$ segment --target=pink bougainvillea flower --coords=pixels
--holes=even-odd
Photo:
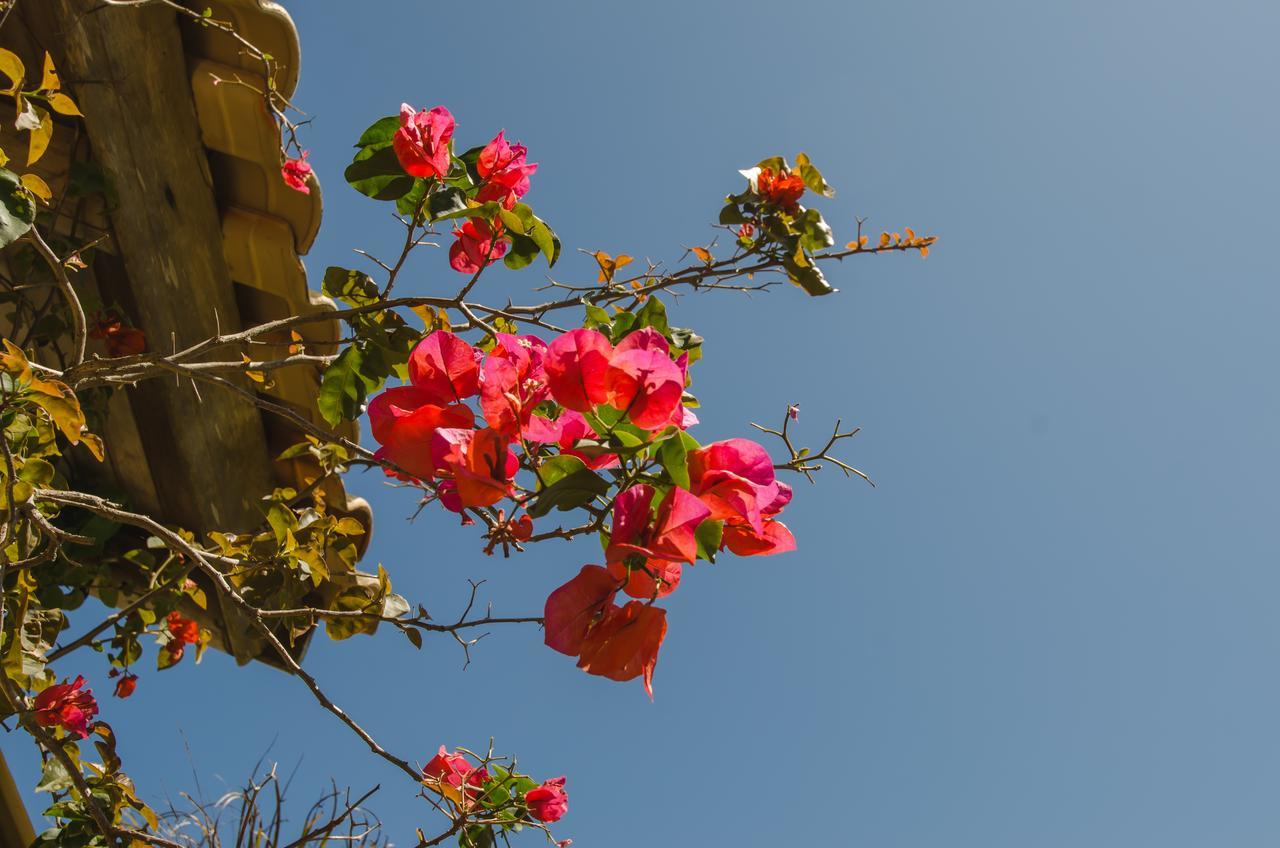
[[[134,674],[125,672],[116,683],[114,690],[115,697],[125,699],[131,696],[136,689],[138,677]]]
[[[763,517],[783,494],[783,487],[776,482],[772,459],[762,445],[746,439],[731,439],[710,444],[689,454],[688,461],[692,490],[711,510],[711,517],[733,523],[745,523],[758,533],[763,532]],[[791,491],[787,488],[785,497],[789,500]]]
[[[449,753],[445,747],[441,746],[437,754],[423,768],[423,784],[433,791],[461,805],[478,798],[489,776],[485,768],[473,766],[465,756],[459,753]]]
[[[722,546],[739,556],[772,555],[796,550],[796,542],[794,536],[782,522],[766,518],[759,533],[746,524],[726,524],[723,534]]]
[[[513,439],[522,437],[541,442],[555,442],[558,438],[558,429],[545,419],[532,420],[534,409],[548,397],[547,377],[543,365],[547,347],[542,340],[534,336],[516,336],[499,332],[494,348],[486,359],[482,375],[481,406],[487,424]]]
[[[518,458],[510,451],[506,437],[492,428],[477,430],[441,428],[433,432],[431,444],[431,460],[438,475],[451,478],[455,484],[458,503],[463,507],[480,507],[493,505],[511,494],[513,478],[519,467]]]
[[[527,149],[523,144],[511,144],[504,139],[504,132],[500,131],[496,137],[482,149],[476,162],[477,172],[484,183],[476,197],[479,202],[498,201],[509,210],[530,189],[530,178],[538,168],[537,163],[526,163]]]
[[[588,673],[623,682],[643,675],[646,692],[653,698],[652,677],[661,644],[665,637],[667,627],[665,610],[639,601],[631,601],[621,608],[611,605],[605,612],[601,620],[592,626],[582,641],[578,666]]]
[[[642,600],[660,599],[672,594],[678,587],[682,578],[683,564],[679,562],[649,559],[642,561],[612,561],[607,564],[607,570],[622,587],[622,591],[630,597]]]
[[[615,454],[594,452],[587,454],[574,447],[580,440],[597,440],[598,435],[581,413],[571,410],[564,410],[556,421],[560,432],[558,443],[562,454],[574,456],[582,460],[590,469],[597,470],[615,467],[620,463]]]
[[[503,230],[501,224],[492,225],[482,219],[475,218],[466,220],[459,228],[454,230],[455,240],[449,251],[449,261],[452,268],[462,273],[475,274],[484,267],[502,258],[509,248],[509,243],[502,238]]]
[[[308,181],[313,172],[312,166],[306,160],[309,151],[303,151],[298,158],[287,158],[281,169],[282,177],[288,187],[303,194],[310,194],[311,189]]]
[[[439,405],[434,402],[440,393],[420,389],[414,386],[391,387],[376,396],[370,403],[367,410],[374,439],[383,445],[374,456],[392,463],[420,480],[433,478],[435,470],[430,454],[431,438],[438,428],[473,428],[475,416],[468,407],[460,404]],[[390,469],[384,469],[389,476],[398,477],[403,476]]]
[[[711,515],[711,509],[692,493],[678,487],[672,488],[663,498],[654,517],[650,516],[655,490],[646,484],[638,484],[620,493],[615,499],[613,509],[613,524],[609,547],[606,556],[609,561],[619,561],[633,554],[648,558],[691,563],[696,559],[697,547],[695,532],[698,525]]]
[[[613,346],[601,332],[588,329],[575,329],[563,334],[550,343],[545,363],[546,373],[551,392],[556,401],[568,409],[580,412],[587,412],[608,401],[609,395],[606,380],[610,360],[614,353]]]
[[[796,173],[775,173],[771,168],[761,168],[755,178],[756,190],[766,201],[783,209],[794,209],[805,190],[803,179]]]
[[[444,405],[458,402],[479,393],[479,354],[471,345],[448,331],[438,330],[427,335],[415,346],[408,363],[408,371],[411,384],[429,395],[429,402]]]
[[[544,613],[544,642],[552,649],[571,656],[578,655],[588,632],[613,604],[613,600],[619,588],[619,581],[610,575],[606,569],[598,565],[584,565],[579,574],[552,592],[546,601]]]
[[[393,137],[393,149],[400,164],[407,174],[414,177],[443,179],[448,173],[450,165],[450,143],[455,127],[454,118],[444,106],[438,106],[428,111],[418,112],[407,104],[402,104],[400,112],[400,128]]]
[[[670,359],[668,341],[653,328],[644,328],[625,337],[615,349],[606,374],[608,401],[611,405],[626,412],[632,423],[643,429],[654,430],[667,425],[680,402],[684,388],[684,377],[678,365]]]
[[[35,722],[44,727],[58,726],[81,739],[88,737],[88,725],[98,713],[98,705],[89,689],[82,689],[85,679],[78,675],[73,682],[66,684],[55,684],[37,694],[34,701]]]
[[[532,817],[545,823],[552,823],[562,818],[568,810],[567,794],[564,789],[567,778],[563,777],[547,780],[539,786],[527,792],[525,796],[525,803]]]

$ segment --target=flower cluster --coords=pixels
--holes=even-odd
[[[452,140],[456,125],[453,115],[443,105],[424,111],[417,111],[408,104],[402,104],[399,119],[399,127],[392,140],[395,157],[406,175],[442,184],[448,181],[458,182],[467,171],[467,163],[452,156]],[[471,185],[469,200],[477,204],[495,203],[505,210],[512,210],[530,188],[530,179],[539,165],[527,162],[527,147],[506,141],[505,131],[501,131],[475,156],[472,165],[476,180],[466,179]],[[449,250],[450,266],[461,273],[474,274],[505,256],[510,246],[511,238],[500,219],[477,216],[468,218],[453,231],[455,239]]]
[[[89,735],[88,727],[98,712],[98,705],[90,689],[81,689],[86,681],[78,675],[72,683],[52,685],[37,694],[34,701],[34,718],[41,727],[59,727],[82,740]]]
[[[483,763],[474,765],[462,752],[451,752],[441,745],[438,752],[422,769],[422,783],[430,791],[447,799],[462,811],[493,814],[500,820],[509,819],[516,821],[526,816],[539,822],[554,823],[567,814],[568,798],[565,788],[566,778],[562,776],[539,784],[526,776],[514,773],[502,766],[495,765],[492,773]]]
[[[666,630],[665,611],[653,603],[678,588],[683,567],[724,549],[745,557],[793,551],[796,541],[777,517],[791,498],[791,488],[775,479],[773,461],[762,446],[741,438],[701,446],[685,431],[698,421],[688,406],[690,351],[675,347],[665,321],[637,328],[629,324],[569,330],[547,343],[537,336],[496,333],[477,349],[449,331],[435,330],[416,345],[408,361],[409,385],[387,389],[369,403],[370,425],[389,475],[435,487],[439,502],[473,524],[471,515],[509,499],[513,504],[511,521],[505,509],[488,516],[490,545],[526,541],[534,535],[533,519],[557,509],[590,508],[605,542],[605,565],[589,565],[549,596],[546,606],[546,644],[576,658],[583,671],[621,681],[641,677],[652,696],[652,674]],[[619,591],[633,600],[621,606],[613,602]]]

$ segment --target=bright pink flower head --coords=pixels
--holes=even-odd
[[[441,428],[433,432],[430,450],[432,463],[438,475],[451,478],[455,484],[458,503],[463,507],[480,507],[493,505],[511,494],[513,478],[519,467],[518,458],[510,451],[506,436],[491,428],[477,430]]]
[[[541,339],[531,335],[521,336],[499,333],[496,338],[497,343],[486,360],[482,374],[481,407],[488,425],[513,439],[523,436],[530,441],[555,442],[559,437],[559,428],[545,419],[533,415],[534,409],[548,397],[547,376],[543,366],[548,347]]]
[[[428,394],[430,402],[443,405],[459,402],[478,393],[479,389],[479,356],[473,347],[452,333],[440,329],[429,334],[414,348],[408,363],[409,378],[412,385]]]
[[[438,106],[426,112],[417,112],[407,104],[402,104],[400,114],[401,127],[393,136],[393,148],[399,162],[406,173],[414,177],[443,179],[448,173],[450,165],[449,145],[454,131],[455,123],[453,116],[444,106]]]
[[[568,809],[567,794],[564,789],[566,779],[564,776],[547,781],[526,793],[525,802],[531,816],[539,821],[550,823],[557,821],[564,816]]]
[[[387,460],[419,480],[431,479],[435,472],[430,453],[431,438],[438,428],[470,428],[474,426],[474,415],[468,407],[460,404],[441,405],[434,402],[440,394],[413,386],[402,386],[387,389],[375,397],[367,407],[373,436],[382,446],[376,454],[377,458]],[[402,476],[387,468],[388,476]]]
[[[88,738],[88,725],[98,713],[98,706],[90,689],[81,690],[85,682],[83,676],[79,676],[70,684],[54,684],[35,696],[34,709],[36,722],[43,727],[58,726],[81,739]]]
[[[652,430],[660,429],[668,424],[680,403],[684,388],[684,376],[678,365],[670,359],[668,343],[662,335],[652,328],[644,328],[625,337],[615,349],[605,377],[610,405],[626,412],[632,423],[643,429]]]
[[[530,189],[530,178],[538,168],[537,163],[526,163],[527,149],[522,143],[513,145],[505,140],[503,130],[480,152],[476,165],[478,174],[485,182],[475,198],[481,202],[498,201],[509,210]]]
[[[656,517],[650,514],[655,491],[649,485],[639,484],[622,492],[615,498],[610,542],[606,554],[610,572],[620,579],[629,579],[623,590],[630,596],[643,599],[665,596],[675,589],[680,577],[680,563],[693,563],[697,555],[696,528],[711,514],[711,510],[691,493],[678,487],[670,490],[659,505]]]
[[[731,439],[708,445],[689,454],[688,461],[692,491],[712,509],[711,517],[732,523],[745,523],[758,533],[762,531],[763,516],[778,511],[791,495],[788,487],[784,496],[782,486],[776,482],[772,459],[762,445],[746,439]]]
[[[558,403],[570,410],[586,412],[608,401],[606,377],[614,348],[607,338],[596,330],[574,329],[554,339],[549,346],[545,364],[547,378],[552,394]]]
[[[455,241],[449,251],[450,266],[457,271],[468,274],[475,274],[484,267],[502,258],[509,248],[509,243],[502,238],[503,229],[500,224],[493,226],[488,222],[478,218],[467,219],[460,228],[454,229]]]
[[[459,804],[464,804],[464,797],[468,800],[473,800],[479,796],[488,777],[487,769],[480,767],[473,767],[468,759],[462,754],[449,752],[442,745],[437,754],[423,767],[423,782],[427,787]]]
[[[304,194],[309,194],[311,190],[307,181],[313,172],[311,165],[305,161],[309,151],[303,151],[299,157],[287,159],[281,169],[283,180],[289,188]]]

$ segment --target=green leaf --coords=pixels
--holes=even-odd
[[[431,219],[438,219],[445,215],[467,209],[467,200],[466,193],[458,188],[447,186],[433,192],[428,201],[428,212]]]
[[[377,148],[391,145],[394,135],[400,127],[400,120],[398,114],[381,118],[371,125],[362,133],[355,146],[359,148],[373,147]]]
[[[835,196],[835,190],[827,184],[819,170],[812,164],[809,158],[805,153],[801,152],[796,157],[797,164],[800,175],[807,188],[816,193],[825,197],[831,198]]]
[[[634,329],[641,329],[647,327],[651,327],[660,333],[665,337],[669,336],[670,331],[665,306],[656,296],[650,295],[646,299],[642,308],[636,312],[636,316]]]
[[[369,275],[358,271],[330,265],[326,270],[322,282],[322,294],[344,301],[352,306],[363,306],[376,302],[379,294],[377,285]]]
[[[535,218],[535,222],[530,230],[529,235],[538,245],[548,262],[548,267],[553,267],[558,260],[561,252],[561,242],[550,227],[543,220]]]
[[[55,793],[70,789],[74,785],[71,775],[57,757],[50,757],[44,762],[40,782],[35,786],[35,791]]]
[[[404,172],[392,148],[388,146],[378,148],[370,147],[362,148],[344,172],[344,177],[353,188],[369,197],[378,200],[397,200],[412,191],[415,179]]]
[[[658,462],[665,469],[673,484],[684,489],[690,489],[690,478],[687,461],[687,450],[682,437],[683,433],[679,432],[664,440],[659,447],[657,455]]]
[[[12,243],[26,234],[34,223],[36,212],[34,201],[22,186],[19,177],[7,169],[0,169],[0,248]]]
[[[509,250],[503,260],[506,267],[513,269],[520,269],[529,266],[539,254],[539,247],[533,239],[527,236],[518,234],[511,234],[512,242]]]
[[[411,189],[404,195],[395,201],[398,214],[411,217],[419,208],[433,183],[425,179],[415,178]]]
[[[602,329],[608,332],[612,325],[612,321],[607,311],[600,307],[590,303],[584,302],[586,314],[585,326],[589,329]]]
[[[737,203],[731,202],[722,208],[719,214],[719,223],[723,225],[736,225],[745,223],[749,220]]]
[[[831,228],[827,224],[818,210],[814,209],[804,209],[796,222],[798,228],[801,234],[800,244],[806,250],[811,252],[820,250],[833,245],[835,241]]]
[[[366,383],[360,372],[363,357],[356,345],[347,348],[324,370],[317,398],[317,405],[322,415],[331,426],[336,426],[341,420],[353,420],[359,416],[366,394]]]
[[[528,515],[535,518],[545,515],[553,508],[565,511],[584,505],[608,491],[609,485],[603,478],[586,467],[585,463],[577,457],[563,455],[548,458],[539,469],[539,492],[527,508]]]
[[[722,542],[724,521],[719,520],[704,520],[695,531],[695,538],[697,542],[697,557],[713,563]]]
[[[838,290],[830,286],[819,268],[815,266],[798,244],[795,252],[784,257],[783,266],[790,280],[812,296],[820,296],[833,293]]]

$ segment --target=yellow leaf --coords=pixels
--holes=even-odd
[[[897,243],[901,241],[901,237],[899,233],[895,232],[891,234],[894,242]]]
[[[247,370],[243,373],[253,381],[260,384],[265,384],[265,374],[261,371],[251,370]],[[249,364],[252,362],[251,358],[246,355],[242,354],[242,362],[245,364]]]
[[[42,78],[38,91],[54,92],[59,90],[60,86],[59,78],[51,56],[46,50],[44,57]]]
[[[887,247],[890,243],[891,239],[889,233],[882,233],[880,237],[880,247],[882,248]]]
[[[707,264],[711,264],[714,259],[710,251],[705,248],[699,247],[694,247],[690,249],[701,261]]]
[[[293,343],[288,346],[288,355],[295,355],[303,351],[305,346],[303,337],[295,330],[290,330],[290,336]]]
[[[9,158],[5,152],[0,148],[0,167],[4,167],[8,162]]]
[[[929,254],[929,246],[924,246],[919,248],[919,251],[922,258],[926,258]]]
[[[915,240],[915,235],[914,231],[910,228],[904,228],[904,232],[907,240],[911,242]]]
[[[10,79],[10,85],[4,93],[14,93],[20,88],[25,76],[25,67],[20,58],[13,52],[6,49],[0,48],[0,72]]]
[[[33,173],[26,173],[20,179],[22,185],[29,191],[43,201],[47,202],[51,200],[52,196],[52,191],[46,182],[39,176]]]
[[[39,125],[30,130],[30,144],[27,165],[31,166],[42,157],[48,146],[53,133],[53,124],[52,119],[48,112],[38,107],[31,106],[39,120]]]
[[[859,239],[859,248],[865,248],[869,241],[869,237],[865,235],[861,235]]]
[[[70,116],[83,117],[76,103],[69,96],[64,93],[54,93],[49,98],[49,104],[52,109],[60,114]]]
[[[846,244],[846,249],[856,250],[860,249],[860,241],[851,241]]]

